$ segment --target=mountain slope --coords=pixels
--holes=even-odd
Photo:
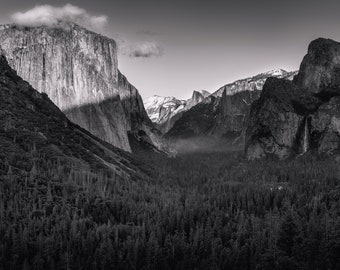
[[[8,64],[2,52],[0,52],[0,144],[1,148],[0,159],[0,174],[2,175],[9,171],[14,172],[30,172],[36,165],[53,167],[64,166],[68,168],[73,168],[79,171],[92,171],[97,173],[104,172],[126,178],[143,176],[138,164],[126,153],[99,139],[80,127],[72,123],[46,95],[35,90],[26,82],[22,80]]]
[[[270,71],[248,78],[236,81],[226,85],[217,90],[202,102],[183,113],[176,121],[171,129],[167,132],[166,136],[174,141],[185,138],[211,137],[217,140],[223,138],[234,141],[235,139],[240,138],[242,143],[244,136],[246,123],[249,117],[250,109],[251,104],[260,97],[261,90],[266,80],[270,77],[287,78],[292,79],[296,72],[287,72],[281,69]]]
[[[131,151],[127,132],[136,132],[147,129],[147,133],[152,133],[153,127],[152,122],[149,120],[138,92],[118,70],[117,50],[115,41],[103,36],[87,30],[75,24],[66,22],[60,22],[55,26],[23,27],[12,25],[2,26],[0,30],[0,44],[3,48],[10,65],[38,91],[46,93],[51,99],[67,116],[71,120],[100,138],[126,151]]]

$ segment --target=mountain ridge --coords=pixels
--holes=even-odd
[[[282,78],[292,79],[298,73],[295,71],[286,71],[282,69],[276,69],[261,73],[251,77],[234,81],[223,86],[211,94],[207,95],[193,106],[189,106],[185,109],[185,105],[189,101],[179,100],[173,97],[162,97],[155,95],[151,98],[144,100],[145,107],[152,121],[158,125],[163,133],[166,133],[166,137],[181,136],[187,137],[194,135],[204,135],[209,134],[214,135],[219,134],[218,136],[229,134],[239,134],[241,127],[239,121],[244,124],[245,118],[248,114],[248,110],[244,106],[243,102],[248,102],[247,106],[257,98],[267,78],[272,76]],[[229,106],[234,106],[234,112],[238,111],[239,116],[232,120],[222,119],[221,113],[225,118],[231,111],[219,102],[229,102]],[[242,107],[246,111],[242,112],[235,107]],[[206,121],[201,120],[202,115],[207,116]],[[237,132],[232,128],[228,127],[229,124],[235,128],[238,127]],[[204,126],[199,125],[201,121],[205,122]],[[199,109],[193,109],[200,103]],[[237,97],[231,97],[238,94],[241,100]],[[194,91],[191,99],[194,99],[195,91]],[[245,91],[247,94],[240,94]],[[238,105],[233,103],[238,101]],[[192,128],[195,130],[190,130]],[[205,130],[200,130],[202,128]]]

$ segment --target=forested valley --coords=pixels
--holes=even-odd
[[[125,179],[99,172],[93,173],[42,159],[36,154],[35,162],[30,172],[20,173],[6,163],[1,166],[0,191],[0,269],[7,269],[243,269],[340,269],[340,193],[339,166],[336,161],[309,156],[283,161],[265,160],[250,162],[244,160],[240,151],[197,153],[184,154],[174,158],[152,157],[148,159],[148,177],[140,179]]]

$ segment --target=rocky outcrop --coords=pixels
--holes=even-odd
[[[247,130],[247,141],[245,151],[246,156],[250,159],[254,159],[266,156],[274,156],[282,159],[294,155],[303,154],[308,151],[331,154],[339,151],[340,100],[338,96],[340,96],[340,43],[327,39],[317,39],[309,45],[308,52],[303,60],[298,73],[292,82],[282,79],[268,79],[258,101],[253,104]]]
[[[122,177],[142,177],[144,174],[136,163],[129,154],[99,139],[77,125],[71,122],[49,98],[46,94],[37,92],[25,81],[20,78],[15,71],[10,68],[4,56],[0,54],[0,170],[0,174],[6,174],[6,171],[27,173],[31,171],[35,164],[49,164],[57,167],[61,165],[81,171],[103,172]]]
[[[128,80],[118,71],[117,51],[115,41],[87,30],[73,23],[62,22],[50,27],[45,26],[35,27],[24,27],[12,25],[3,26],[0,30],[0,42],[11,66],[38,91],[46,93],[51,99],[67,116],[71,120],[100,138],[126,151],[132,151],[129,142],[128,133],[143,129],[146,125],[149,131],[152,124],[146,113],[140,96],[136,88],[129,84]]]

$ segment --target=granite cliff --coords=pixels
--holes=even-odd
[[[339,152],[340,134],[340,97],[340,43],[327,39],[320,38],[311,42],[307,53],[302,62],[298,73],[292,82],[284,79],[278,79],[272,78],[267,80],[259,100],[252,105],[250,117],[247,129],[245,153],[249,160],[268,156],[273,156],[283,159],[291,156],[303,154],[310,151],[320,154],[335,154]]]
[[[118,70],[117,50],[115,41],[103,36],[87,30],[75,24],[66,22],[61,22],[54,26],[26,27],[11,25],[5,25],[0,28],[0,42],[11,67],[16,70],[21,77],[26,80],[36,89],[47,94],[51,99],[67,116],[71,120],[100,138],[126,151],[131,151],[128,134],[146,129],[147,133],[153,133],[153,126],[146,113],[139,93]],[[156,149],[163,147],[161,139],[154,140]],[[159,135],[151,134],[157,139]]]
[[[34,166],[46,166],[58,168],[62,166],[69,169],[73,168],[80,172],[106,173],[124,178],[129,177],[134,177],[138,178],[144,175],[139,164],[127,153],[101,140],[77,125],[71,122],[49,98],[45,93],[40,93],[20,77],[8,64],[2,51],[0,54],[0,175],[33,173]],[[52,168],[45,168],[46,171]]]

